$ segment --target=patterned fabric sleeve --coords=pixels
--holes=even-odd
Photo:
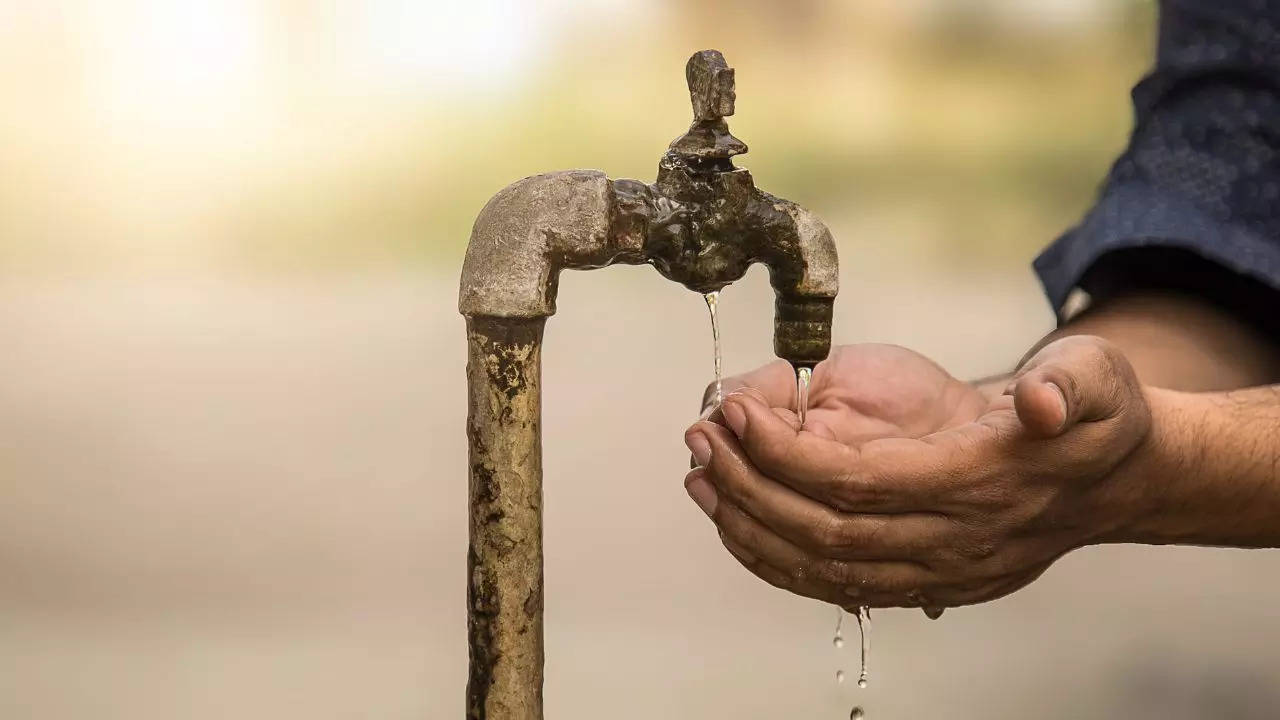
[[[1161,5],[1156,67],[1134,89],[1135,124],[1128,148],[1115,163],[1097,201],[1079,225],[1062,236],[1033,262],[1051,304],[1060,313],[1074,288],[1081,288],[1097,298],[1136,286],[1168,286],[1196,292],[1266,326],[1269,331],[1280,331],[1280,0],[1165,0]]]

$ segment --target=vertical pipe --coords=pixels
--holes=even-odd
[[[467,720],[542,720],[543,659],[543,587],[541,413],[541,345],[545,318],[468,317],[468,411],[470,528],[468,602],[470,669],[467,693]]]

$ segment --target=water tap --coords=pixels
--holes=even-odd
[[[535,176],[513,184],[493,198],[478,217],[464,267],[459,309],[466,315],[507,317],[544,316],[554,312],[555,277],[559,269],[599,267],[615,263],[650,263],[666,277],[702,294],[716,291],[741,278],[752,263],[766,264],[775,293],[775,353],[798,367],[815,365],[826,357],[830,347],[832,307],[838,288],[837,255],[831,233],[815,216],[799,206],[757,189],[749,171],[735,166],[732,158],[747,151],[747,145],[730,133],[725,117],[735,114],[735,74],[718,50],[696,52],[686,64],[686,76],[694,118],[688,130],[673,141],[660,161],[655,184],[623,179],[611,180],[597,171],[573,171]]]

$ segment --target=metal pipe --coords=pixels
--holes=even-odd
[[[542,719],[543,637],[542,467],[541,450],[541,347],[545,318],[476,318],[468,318],[469,458],[470,545],[468,559],[468,627],[470,666],[467,694],[467,719]]]
[[[497,193],[478,215],[467,251],[460,284],[459,311],[467,318],[470,466],[469,633],[470,665],[466,716],[471,720],[541,720],[543,672],[543,587],[540,357],[544,320],[554,313],[559,272],[564,268],[589,269],[617,263],[649,263],[665,276],[701,293],[718,290],[741,277],[753,262],[766,264],[775,293],[774,345],[776,354],[798,366],[813,366],[826,357],[830,347],[832,307],[838,288],[837,258],[833,236],[817,218],[799,206],[758,190],[748,170],[733,167],[731,157],[746,151],[746,145],[730,134],[723,117],[734,113],[734,75],[719,52],[697,52],[685,67],[695,121],[661,159],[656,183],[609,179],[599,171],[579,170],[528,176]]]

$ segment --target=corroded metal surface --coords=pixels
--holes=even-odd
[[[471,720],[540,720],[542,716],[543,644],[542,622],[543,596],[541,422],[540,358],[544,319],[468,318],[468,357],[470,470],[469,481],[470,525],[468,605],[470,668],[467,695],[467,717]]]
[[[544,317],[554,314],[558,274],[562,268],[600,267],[617,262],[642,263],[642,239],[613,229],[614,185],[601,171],[573,170],[540,174],[516,181],[493,196],[478,215],[465,256],[460,286],[459,309],[463,315],[499,317]]]
[[[757,189],[749,170],[733,166],[732,157],[746,151],[746,145],[730,134],[724,119],[735,110],[734,73],[718,51],[706,50],[692,55],[685,69],[694,117],[688,132],[676,139],[661,159],[655,184],[623,179],[611,180],[599,171],[578,170],[537,175],[513,183],[492,198],[477,218],[464,264],[459,300],[460,311],[467,316],[544,317],[554,313],[558,273],[564,268],[593,268],[618,263],[650,263],[663,275],[700,293],[715,291],[741,278],[752,263],[766,264],[777,298],[774,339],[776,354],[798,365],[813,365],[824,358],[829,350],[831,307],[839,286],[834,238],[818,218],[797,205]]]
[[[774,345],[776,354],[798,366],[812,366],[826,357],[830,348],[832,307],[839,285],[835,244],[826,226],[803,208],[757,189],[749,171],[734,166],[731,158],[747,151],[747,145],[730,134],[724,118],[735,111],[734,73],[719,52],[710,49],[691,56],[685,71],[695,118],[688,131],[675,140],[660,161],[656,183],[610,179],[598,171],[578,170],[537,175],[515,182],[494,196],[477,217],[464,263],[458,305],[468,324],[468,359],[471,523],[469,599],[470,674],[466,712],[474,720],[541,720],[543,683],[540,386],[540,350],[544,320],[554,313],[559,271],[595,268],[617,263],[650,263],[666,277],[705,294],[740,279],[752,263],[766,264],[775,293]]]

